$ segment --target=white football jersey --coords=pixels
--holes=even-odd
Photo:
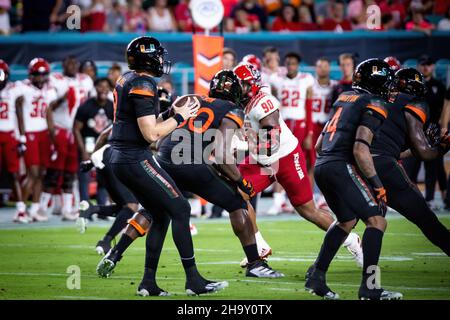
[[[17,83],[9,82],[4,89],[0,91],[0,132],[7,132],[14,131],[18,128],[15,104],[18,97],[22,95],[20,91],[20,84],[18,87]]]
[[[337,83],[337,81],[331,79],[328,85],[323,85],[319,84],[318,80],[314,79],[313,91],[312,112],[312,119],[313,123],[317,123],[322,124],[326,123],[329,119],[329,114],[331,107],[331,96],[333,88]]]
[[[56,126],[69,130],[72,130],[75,117],[78,107],[88,99],[89,95],[93,88],[93,80],[87,75],[78,73],[75,77],[72,78],[58,73],[55,73],[50,76],[51,83],[55,86],[59,97],[64,96],[67,92],[67,99],[59,107],[54,110],[53,115],[54,122]]]
[[[46,115],[47,109],[53,101],[57,100],[57,94],[55,88],[49,83],[45,84],[42,89],[36,87],[27,79],[22,81],[20,86],[21,94],[24,98],[23,107],[23,119],[25,132],[38,132],[46,130],[48,128],[47,124]]]
[[[247,138],[254,141],[261,129],[260,120],[271,114],[280,108],[280,102],[275,97],[264,92],[259,92],[248,104],[245,109],[245,119],[244,126]],[[263,165],[270,165],[292,152],[296,148],[298,141],[287,126],[281,117],[279,118],[280,130],[280,145],[278,151],[270,156],[264,155],[259,155],[254,153],[250,149],[250,155],[259,163]]]
[[[299,72],[296,77],[291,79],[286,76],[273,83],[277,93],[277,97],[281,104],[281,115],[283,119],[302,120],[306,120],[306,103],[307,89],[314,85],[314,78],[311,74]]]

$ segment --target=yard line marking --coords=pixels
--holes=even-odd
[[[413,252],[412,255],[424,256],[439,257],[447,257],[447,255],[445,253],[441,252]]]
[[[110,300],[115,298],[98,297],[94,296],[54,296],[54,298],[61,299],[59,298],[66,299],[72,299],[89,300]]]

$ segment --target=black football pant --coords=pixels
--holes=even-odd
[[[135,196],[141,205],[145,208],[149,215],[148,219],[152,219],[152,225],[146,241],[147,246],[146,267],[155,270],[157,266],[167,230],[170,220],[172,223],[172,235],[180,256],[182,260],[191,260],[194,256],[193,244],[189,226],[190,210],[190,206],[187,200],[185,199],[173,180],[159,165],[154,159],[152,153],[148,150],[134,153],[130,152],[122,152],[114,149],[111,153],[110,163],[114,173],[119,179]]]
[[[420,191],[414,183],[410,180],[402,166],[392,157],[374,156],[374,161],[375,167],[380,178],[387,192],[388,205],[409,220],[418,226],[422,232],[432,243],[438,247],[450,257],[450,232],[438,219],[432,210],[428,206]]]

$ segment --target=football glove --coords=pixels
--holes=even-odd
[[[379,178],[377,175],[376,175],[371,178],[367,179],[371,185],[373,190],[374,190],[376,201],[377,201],[379,214],[383,216],[384,217],[387,211],[387,200],[386,191]]]
[[[91,170],[94,166],[94,165],[91,159],[83,161],[80,164],[80,171],[83,172],[87,172]]]

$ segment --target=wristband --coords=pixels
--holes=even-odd
[[[383,188],[383,185],[381,181],[378,176],[379,175],[375,175],[374,177],[368,178],[368,180],[371,185],[374,189]]]
[[[21,135],[19,138],[19,142],[22,143],[26,143],[27,140],[25,135]]]
[[[182,123],[183,121],[184,123],[184,119],[183,116],[182,116],[179,114],[175,114],[173,117],[173,119],[175,119],[178,125]]]

